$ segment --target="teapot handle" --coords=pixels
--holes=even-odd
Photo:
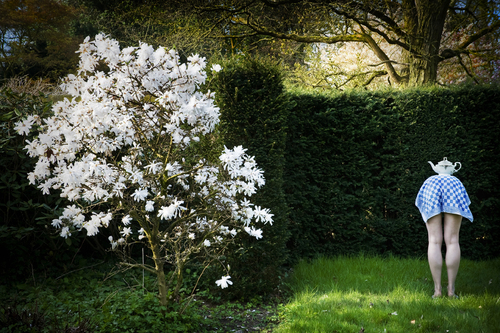
[[[456,167],[457,164],[459,164],[459,168],[454,170],[455,172],[461,169],[461,163],[460,162],[456,162],[454,166]]]

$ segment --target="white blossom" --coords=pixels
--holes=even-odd
[[[139,236],[138,239],[141,240],[146,237],[145,235],[145,231],[142,227],[139,231],[138,229]]]
[[[143,201],[148,195],[148,191],[145,189],[136,189],[132,196],[135,201]]]
[[[124,237],[129,236],[132,232],[131,228],[129,227],[125,227],[121,232],[120,230],[120,234]]]
[[[25,120],[17,122],[15,127],[13,128],[21,135],[26,135],[29,133],[32,126],[35,121],[35,117],[31,115],[25,119]]]
[[[228,286],[233,284],[233,282],[228,279],[232,278],[229,276],[222,276],[221,279],[216,281],[216,285],[221,287],[223,289],[228,287]]]
[[[180,216],[182,211],[186,210],[186,208],[182,206],[181,206],[184,202],[185,201],[175,199],[173,203],[167,207],[166,206],[162,206],[160,210],[158,212],[158,217],[159,217],[163,220],[169,220]]]
[[[123,225],[127,226],[131,224],[132,218],[131,219],[130,215],[127,215],[123,217],[122,220]]]
[[[260,229],[255,229],[252,225],[251,229],[250,227],[244,227],[245,231],[251,236],[256,237],[254,238],[258,239],[262,238],[262,230]]]
[[[98,229],[100,225],[100,221],[97,216],[93,216],[90,221],[84,223],[83,226],[87,231],[87,235],[89,236],[93,236],[97,234],[99,231]]]
[[[108,237],[108,238],[111,244],[112,248],[112,250],[115,250],[118,245],[118,242],[114,241],[113,237],[111,236]]]
[[[154,201],[148,200],[146,203],[145,210],[149,212],[155,211],[154,210]]]
[[[67,238],[67,237],[71,236],[71,232],[69,231],[69,227],[63,227],[61,231],[61,237]]]
[[[264,209],[259,206],[256,206],[253,212],[256,222],[260,222],[269,223],[272,225],[273,219],[274,214],[271,214],[269,209],[266,208]]]
[[[222,67],[218,64],[214,64],[213,66],[212,64],[211,70],[217,72],[221,71],[222,69]]]
[[[145,165],[145,170],[146,169],[148,173],[155,174],[156,174],[161,170],[162,164],[163,163],[158,163],[154,162],[150,164],[146,166]]]
[[[53,219],[51,225],[54,227],[59,229],[60,227],[61,229],[61,225],[62,221],[59,219]]]

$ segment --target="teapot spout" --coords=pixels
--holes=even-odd
[[[434,171],[437,172],[439,171],[437,170],[435,165],[430,161],[427,162],[431,165],[431,166]]]

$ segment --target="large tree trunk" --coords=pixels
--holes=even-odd
[[[410,46],[410,50],[406,51],[406,60],[408,64],[409,75],[408,78],[408,85],[413,86],[421,85],[429,83],[435,83],[437,79],[437,73],[439,61],[439,49],[448,7],[451,0],[403,0],[404,16],[405,23],[408,33],[408,43]]]

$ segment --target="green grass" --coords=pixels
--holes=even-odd
[[[78,269],[59,276],[45,279],[30,277],[24,281],[0,280],[0,332],[21,332],[12,329],[12,325],[20,328],[20,323],[12,323],[13,315],[9,315],[8,306],[17,307],[15,312],[25,317],[24,327],[32,327],[33,317],[42,319],[39,332],[55,332],[54,327],[76,327],[87,321],[93,332],[131,332],[221,332],[254,331],[280,333],[289,332],[353,333],[362,332],[429,332],[496,333],[500,331],[500,259],[480,262],[462,260],[457,282],[458,300],[444,298],[432,300],[433,284],[426,260],[370,257],[359,256],[355,257],[322,258],[312,261],[303,261],[294,267],[290,282],[292,295],[287,303],[277,306],[267,300],[256,300],[250,303],[224,302],[207,289],[202,289],[186,309],[175,305],[163,316],[156,297],[156,280],[146,273],[144,286],[142,280],[142,272],[133,270],[108,274],[114,267],[112,262],[96,265],[92,262],[82,262]],[[444,271],[442,281],[447,281]],[[10,327],[1,327],[8,322]]]
[[[277,333],[300,332],[453,332],[476,333],[483,332],[500,333],[500,259],[489,261],[477,262],[462,260],[456,283],[456,289],[459,299],[440,298],[432,300],[433,284],[427,260],[369,257],[359,256],[357,257],[319,258],[310,262],[302,261],[294,269],[291,285],[294,295],[281,312],[281,324],[272,331]],[[446,288],[446,274],[443,268],[443,287]]]

